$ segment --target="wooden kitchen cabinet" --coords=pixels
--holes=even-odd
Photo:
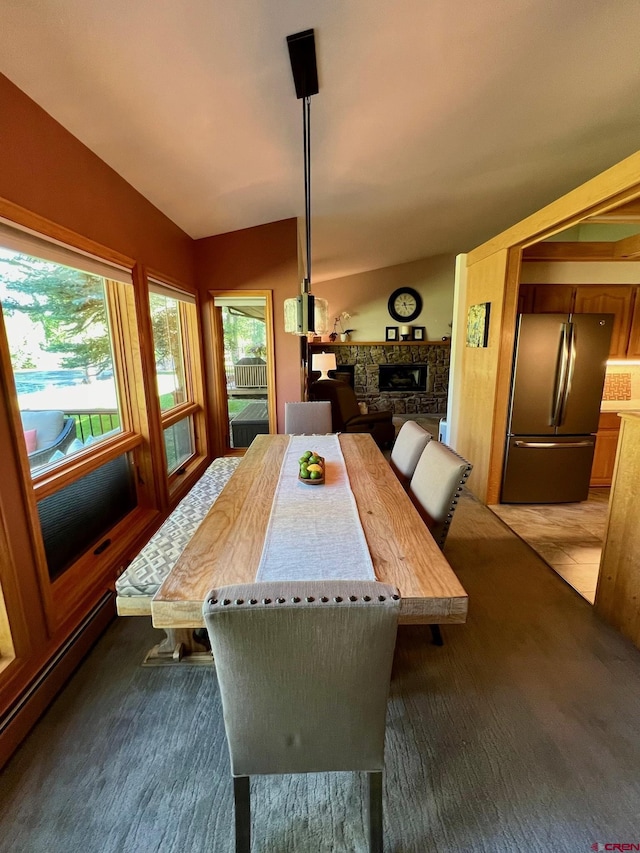
[[[640,358],[640,298],[638,292],[640,288],[635,287],[634,290],[634,303],[629,340],[627,351],[627,358]]]
[[[640,358],[640,306],[633,308],[637,302],[636,292],[639,288],[628,285],[574,285],[552,284],[521,284],[519,294],[519,311],[525,313],[613,313],[615,317],[609,356],[617,358]]]
[[[520,298],[519,309],[521,313],[570,313],[573,309],[576,287],[571,285],[549,285],[525,284],[520,286]]]
[[[635,289],[627,285],[577,285],[574,312],[579,313],[613,313],[615,317],[609,356],[619,358],[626,358],[633,306]]]
[[[602,412],[600,415],[590,482],[590,486],[611,486],[620,427],[620,418],[616,412]]]

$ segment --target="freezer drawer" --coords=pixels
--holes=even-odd
[[[539,436],[512,436],[508,438],[501,499],[503,503],[554,503],[583,501],[587,499],[595,445],[595,436]]]

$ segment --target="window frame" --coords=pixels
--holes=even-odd
[[[0,320],[0,383],[4,383],[6,394],[6,408],[11,424],[15,457],[33,555],[33,561],[49,636],[84,610],[99,589],[102,595],[107,576],[114,578],[114,565],[122,561],[134,542],[153,521],[159,512],[157,488],[149,451],[149,397],[145,390],[140,327],[138,267],[135,261],[20,208],[11,205],[8,214],[6,203],[0,210],[0,223],[26,238],[33,236],[35,245],[24,253],[39,258],[38,245],[50,244],[76,260],[70,265],[83,271],[83,258],[93,259],[104,266],[128,272],[128,282],[104,278],[108,318],[122,431],[112,437],[64,460],[54,467],[32,476],[23,431],[13,366],[4,324]],[[55,581],[50,579],[38,512],[38,502],[123,454],[130,454],[133,466],[137,506],[103,535],[112,539],[112,544],[97,557],[90,545]],[[14,633],[16,615],[7,601],[9,632]]]
[[[208,449],[200,318],[198,294],[191,291],[182,284],[165,275],[149,269],[146,273],[147,295],[149,309],[150,347],[153,366],[155,398],[159,424],[159,447],[163,464],[162,473],[167,485],[167,496],[169,501],[188,486],[191,476],[199,467],[207,455]],[[157,366],[151,314],[150,298],[152,293],[164,295],[176,300],[178,305],[185,391],[186,400],[163,411],[160,406],[160,398],[157,381]],[[190,418],[193,438],[193,454],[169,473],[164,436],[165,429]]]
[[[27,468],[37,501],[52,494],[72,481],[83,476],[121,453],[132,450],[142,443],[142,437],[133,430],[133,405],[131,390],[136,386],[130,341],[124,341],[124,333],[132,318],[125,313],[135,311],[134,300],[129,298],[134,288],[133,261],[128,260],[128,264],[105,259],[96,254],[81,250],[71,243],[66,243],[0,217],[0,245],[3,245],[2,233],[11,230],[22,245],[19,251],[34,258],[60,264],[66,261],[78,271],[101,275],[104,281],[107,321],[112,350],[114,374],[121,430],[118,434],[66,459],[59,460],[56,465],[33,473],[27,461]],[[16,401],[19,416],[19,402],[6,330],[2,330],[7,349],[5,371],[7,375],[9,396]],[[105,278],[110,267],[114,273],[119,268],[127,274],[128,282]],[[52,258],[47,256],[46,246],[50,246]],[[102,453],[107,448],[107,459]]]

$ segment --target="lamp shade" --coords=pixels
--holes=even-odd
[[[328,370],[336,370],[336,357],[334,353],[314,353],[312,356],[312,371],[321,371],[320,380],[324,380],[328,379]]]
[[[314,296],[310,293],[304,293],[299,296],[284,300],[284,316],[285,332],[300,336],[305,336],[310,332],[320,335],[325,334],[328,330],[328,300]]]

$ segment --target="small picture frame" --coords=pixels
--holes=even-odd
[[[413,341],[425,341],[425,333],[426,331],[424,326],[413,326]]]
[[[398,326],[387,326],[385,333],[385,341],[399,341],[398,334]]]
[[[490,312],[491,302],[486,302],[470,306],[468,310],[466,336],[466,347],[483,348],[488,347],[489,325]]]

